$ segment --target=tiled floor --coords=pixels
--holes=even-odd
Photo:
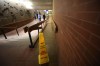
[[[58,47],[56,42],[55,31],[54,32],[55,28],[53,27],[55,27],[51,17],[50,16],[48,23],[47,22],[47,27],[45,29],[43,33],[44,33],[45,43],[46,43],[49,56],[49,61],[50,59],[49,63],[49,66],[58,66]]]

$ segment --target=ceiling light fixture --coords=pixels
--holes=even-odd
[[[14,3],[19,3],[23,5],[28,9],[33,9],[32,5],[34,4],[28,0],[9,0]]]

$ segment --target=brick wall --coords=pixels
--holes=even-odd
[[[55,22],[57,23],[58,27],[57,39],[59,47],[59,66],[100,66],[100,0],[54,0],[53,5],[53,17]]]

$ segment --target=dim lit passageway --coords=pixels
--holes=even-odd
[[[0,66],[100,66],[100,0],[0,0]],[[35,44],[34,48],[31,44],[31,46],[32,47],[28,46],[32,43],[30,43],[29,36],[31,32],[32,40],[33,44]],[[5,37],[6,35],[7,37],[7,38]],[[37,33],[40,32],[39,34]],[[46,16],[46,20],[45,18]],[[19,33],[19,37],[18,35]],[[42,47],[42,51],[41,49]]]

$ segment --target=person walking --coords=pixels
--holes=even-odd
[[[38,18],[40,22],[41,20],[41,14],[38,14]]]
[[[44,13],[43,18],[44,21],[46,17]]]

